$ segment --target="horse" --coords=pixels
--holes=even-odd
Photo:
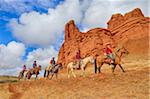
[[[44,78],[47,77],[48,79],[49,75],[50,74],[51,74],[51,78],[50,78],[51,80],[55,73],[56,76],[56,80],[57,79],[57,75],[59,70],[63,69],[63,67],[61,63],[58,63],[60,64],[56,64],[53,68],[50,64],[48,67],[46,67],[44,74]]]
[[[85,76],[85,72],[86,66],[89,62],[93,64],[95,63],[95,58],[91,56],[90,56],[88,57],[87,57],[83,59],[81,59],[80,66],[82,73],[83,76]],[[69,64],[68,62],[67,69],[68,78],[70,78],[71,73],[75,79],[76,77],[76,76],[74,72],[74,69],[78,70],[77,69],[77,68],[79,64],[78,63],[80,62],[70,62]]]
[[[123,54],[128,55],[129,54],[128,50],[124,47],[121,47],[121,48],[117,50],[118,51],[114,53],[115,55],[115,59],[113,63],[111,63],[107,61],[105,61],[104,55],[100,56],[99,55],[96,59],[97,61],[95,67],[95,72],[96,74],[98,69],[99,73],[101,73],[101,68],[103,65],[104,64],[112,65],[112,73],[114,73],[114,71],[117,65],[121,68],[122,72],[125,72],[121,64],[121,59],[123,55]]]
[[[18,79],[19,80],[25,77],[23,76],[26,75],[27,71],[27,70],[19,72]]]
[[[31,78],[31,76],[35,74],[37,76],[35,78],[36,80],[39,74],[40,69],[41,71],[41,65],[38,66],[38,67],[30,69],[27,73],[25,77],[29,79]]]

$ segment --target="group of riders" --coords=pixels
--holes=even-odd
[[[50,59],[50,64],[52,68],[51,69],[55,67],[56,66],[55,57],[52,57],[51,61]],[[27,68],[26,65],[23,65],[22,70],[23,75],[26,70],[27,72]],[[38,68],[36,67],[38,66],[36,61],[34,61],[33,64],[33,68],[32,69]],[[39,64],[39,66],[40,66],[40,65]]]
[[[112,63],[114,63],[115,59],[112,48],[111,44],[107,44],[103,49],[102,51],[103,51],[105,58],[106,61]],[[77,65],[77,69],[80,69],[81,61],[80,49],[77,53],[76,51],[75,60],[76,63],[77,61],[78,67]],[[53,58],[51,59],[49,64],[52,70],[56,65],[55,57],[51,57]],[[22,71],[23,75],[26,70],[27,70],[26,65],[23,65]],[[37,63],[35,60],[33,63],[33,68],[32,69],[38,68],[37,67]]]

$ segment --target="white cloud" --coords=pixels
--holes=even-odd
[[[57,6],[56,9],[49,8],[48,13],[49,14],[41,14],[38,12],[33,11],[29,13],[23,13],[19,19],[19,23],[16,19],[11,20],[10,25],[11,26],[15,37],[21,41],[22,41],[26,44],[33,45],[48,46],[54,44],[58,41],[61,36],[62,32],[64,28],[65,23],[72,19],[76,20],[76,22],[79,22],[81,19],[81,15],[79,3],[77,0],[70,1],[72,0],[67,0],[66,2],[62,4]]]
[[[25,53],[25,48],[24,44],[13,41],[7,44],[9,45],[6,46],[2,44],[0,46],[0,69],[4,69],[8,68],[6,69],[11,68],[9,69],[14,68],[21,66],[22,66],[23,60],[22,62],[22,58]]]
[[[146,0],[120,0],[122,1],[118,0],[106,0],[108,1],[100,0],[93,0],[88,8],[85,13],[85,16],[83,20],[83,25],[89,28],[100,27],[107,27],[107,23],[111,17],[112,14],[119,13],[124,14],[138,7],[143,11],[144,15],[148,16],[148,1]]]

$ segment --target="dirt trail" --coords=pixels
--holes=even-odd
[[[51,80],[40,79],[36,81],[35,80],[27,81],[22,81],[14,83],[8,83],[0,85],[0,97],[2,97],[2,99],[132,99],[136,98],[141,99],[148,99],[150,94],[149,89],[149,64],[147,60],[142,60],[144,61],[138,61],[133,63],[129,62],[122,64],[126,66],[125,68],[126,72],[124,73],[121,72],[120,68],[117,67],[115,71],[115,75],[112,74],[109,66],[105,65],[104,66],[102,70],[104,74],[93,74],[93,68],[88,68],[86,72],[86,77],[80,77],[80,75],[79,74],[77,78],[72,78],[68,79],[66,74],[62,73],[59,75],[59,79],[55,79]],[[80,73],[78,70],[77,74]]]

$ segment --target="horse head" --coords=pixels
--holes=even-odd
[[[121,52],[124,54],[128,55],[129,53],[129,51],[124,47],[122,47]]]
[[[41,69],[41,65],[39,65],[38,68],[39,72]]]
[[[117,53],[121,52],[119,53],[127,55],[129,54],[129,52],[124,46],[117,50]]]
[[[58,65],[60,70],[63,69],[62,63],[59,63]]]

